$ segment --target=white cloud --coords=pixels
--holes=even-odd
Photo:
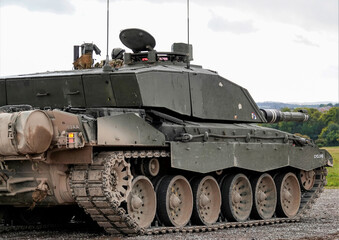
[[[262,17],[285,23],[287,23],[300,26],[307,30],[318,31],[326,30],[337,31],[338,25],[338,10],[339,4],[338,0],[273,0],[240,0],[208,0],[210,1],[202,0],[190,0],[190,4],[195,4],[210,8],[214,8],[219,6],[237,9],[244,12],[248,12],[256,14],[257,17],[262,18]],[[146,0],[149,2],[160,4],[171,2],[176,3],[180,2],[186,4],[186,1],[182,0]],[[127,1],[125,0],[114,0],[117,1]]]
[[[296,35],[295,38],[294,42],[302,44],[309,46],[315,47],[319,47],[319,45],[313,42],[305,37],[301,35]]]
[[[56,0],[58,1],[52,0],[54,1],[46,0],[1,0],[0,3],[0,7],[5,6],[19,6],[27,9],[31,11],[42,12],[50,12],[58,14],[69,14],[74,13],[75,7],[67,0]]]
[[[208,27],[212,30],[217,32],[221,31],[230,32],[237,34],[239,34],[252,33],[257,31],[253,24],[253,21],[249,20],[241,21],[231,21],[229,20],[216,15],[215,15],[209,20],[208,25]]]
[[[254,14],[260,18],[264,17],[264,18],[300,26],[308,30],[313,30],[320,31],[325,30],[336,31],[338,24],[338,0],[296,0],[255,0],[228,0],[227,1],[221,0],[190,0],[191,5],[195,4],[210,8],[214,8],[219,6],[237,9],[244,12],[248,12]],[[46,11],[60,14],[63,13],[67,14],[74,13],[75,7],[69,0],[59,0],[55,1],[45,0],[1,0],[0,6],[13,5],[18,5],[32,11]],[[186,5],[186,0],[145,0],[148,2],[159,5],[170,4],[177,4]],[[110,0],[111,4],[133,2],[133,0]],[[96,0],[94,1],[103,3],[107,0]],[[80,2],[80,4],[85,4],[88,0]],[[125,8],[124,11],[129,12]]]
[[[194,57],[193,64],[198,64],[210,69],[218,71],[220,75],[248,89],[256,101],[272,100],[279,101],[338,101],[338,22],[334,29],[330,20],[322,20],[330,17],[320,16],[325,13],[321,10],[311,19],[307,16],[311,14],[301,12],[304,0],[293,1],[285,0],[286,6],[282,5],[280,0],[275,0],[278,6],[273,6],[270,2],[262,0],[252,1],[247,0],[239,1],[231,0],[223,1],[213,0],[209,1],[191,0],[190,41],[193,45]],[[72,69],[73,45],[78,45],[84,42],[94,42],[102,51],[102,57],[96,56],[97,60],[104,59],[106,54],[106,0],[69,0],[67,4],[74,7],[72,14],[56,14],[43,5],[26,7],[0,4],[0,76],[25,73]],[[110,50],[115,47],[124,47],[118,37],[120,30],[133,27],[144,29],[156,38],[156,51],[169,51],[172,42],[186,42],[186,1],[180,0],[168,1],[134,0],[110,1]],[[332,11],[338,13],[338,8],[335,9],[332,0],[321,1],[323,9],[334,8],[328,14],[332,15]],[[308,0],[310,10],[305,9],[304,4],[304,11],[313,12],[320,0]],[[309,28],[303,27],[303,23],[313,25]],[[29,8],[40,9],[39,11],[33,11]]]

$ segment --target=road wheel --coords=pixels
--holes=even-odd
[[[230,221],[237,221],[239,222],[247,220],[251,212],[252,206],[252,192],[251,185],[247,177],[243,174],[238,174],[232,175],[226,177],[222,184],[222,190],[221,188],[222,196],[222,205],[221,210],[224,216]]]
[[[278,196],[277,207],[276,212],[278,216],[283,217],[287,217],[291,218],[295,216],[296,215],[298,211],[300,206],[301,194],[299,182],[295,174],[294,174],[290,172],[286,174],[281,174],[276,176],[275,181],[277,189],[277,198]]]
[[[189,221],[192,213],[193,205],[193,197],[191,188],[189,183],[185,177],[179,175],[177,176],[167,176],[162,179],[157,188],[157,198],[158,202],[157,209],[157,214],[161,222],[167,226],[184,227]]]
[[[272,217],[275,211],[277,202],[277,192],[274,180],[269,174],[266,173],[252,179],[253,201],[253,206],[251,216],[256,219],[268,219]]]
[[[133,180],[132,184],[132,188],[127,200],[127,209],[129,214],[136,222],[142,228],[146,228],[150,226],[155,216],[156,210],[156,195],[152,184],[150,180],[146,177],[142,176],[138,176]]]
[[[215,223],[218,219],[220,213],[221,201],[221,193],[217,181],[211,176],[207,176],[202,178],[193,179],[192,183],[193,199],[193,205],[192,222],[201,225],[201,224],[208,225]]]

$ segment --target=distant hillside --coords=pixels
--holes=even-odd
[[[277,109],[286,108],[286,107],[291,109],[298,108],[319,108],[327,106],[337,106],[338,104],[339,103],[335,104],[326,102],[327,103],[322,102],[316,103],[291,103],[273,102],[259,102],[256,104],[260,107],[258,108],[269,109]]]

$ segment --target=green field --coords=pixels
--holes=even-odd
[[[327,183],[328,181],[326,188],[339,188],[339,146],[335,147],[323,147],[332,155],[333,159],[333,163],[334,165],[333,167],[329,167],[327,168],[328,170]]]

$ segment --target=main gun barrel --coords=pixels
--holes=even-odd
[[[263,117],[264,116],[268,123],[275,123],[283,121],[287,122],[290,121],[300,122],[304,122],[308,121],[309,117],[309,116],[305,110],[301,110],[298,112],[282,112],[278,110],[274,109],[260,109],[262,113]]]

